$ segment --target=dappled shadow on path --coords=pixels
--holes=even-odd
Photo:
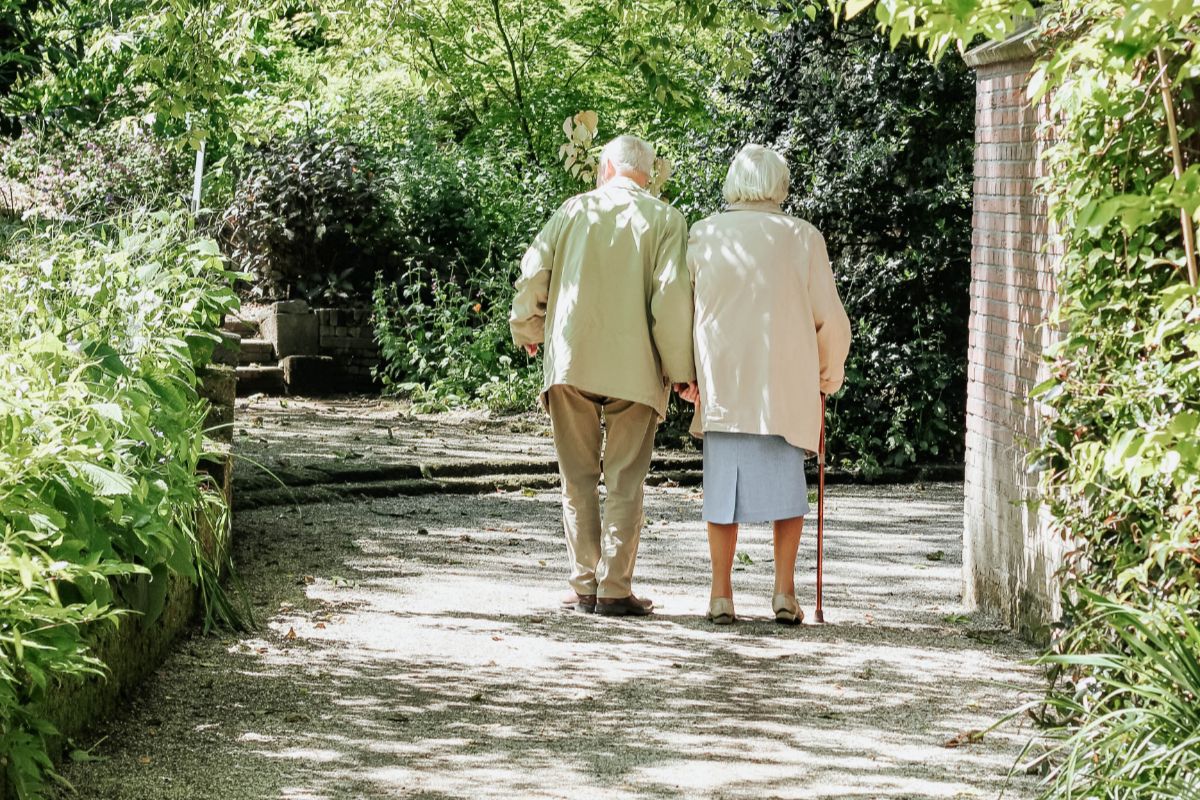
[[[659,612],[645,620],[610,619],[559,611],[556,598],[565,588],[555,496],[512,493],[470,498],[402,498],[251,512],[238,519],[238,544],[246,580],[268,623],[257,635],[192,640],[168,665],[104,751],[111,762],[73,767],[69,774],[97,798],[504,798],[885,798],[996,797],[1023,737],[1015,730],[989,734],[981,743],[951,751],[941,745],[964,731],[986,727],[1036,683],[1019,659],[1028,652],[1004,634],[964,625],[956,613],[960,508],[956,486],[895,490],[844,488],[831,500],[827,615],[839,625],[784,628],[769,622],[770,540],[763,530],[749,531],[739,549],[747,555],[735,577],[741,624],[717,630],[702,620],[707,596],[706,550],[694,492],[651,491],[637,587],[658,600]],[[1030,797],[1029,780],[1021,776],[1005,796]]]

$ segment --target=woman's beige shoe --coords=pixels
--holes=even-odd
[[[715,598],[710,600],[710,608],[706,618],[715,625],[728,625],[733,623],[736,619],[733,602],[731,598]]]
[[[797,625],[803,621],[804,614],[795,597],[787,594],[774,594],[772,602],[772,606],[775,616],[775,621],[780,624]]]

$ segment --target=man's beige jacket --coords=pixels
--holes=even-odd
[[[553,385],[565,384],[602,396],[642,403],[664,416],[671,383],[689,382],[696,376],[693,358],[693,303],[690,277],[686,264],[687,225],[679,211],[652,196],[629,178],[616,177],[600,188],[571,198],[554,213],[525,255],[509,322],[516,345],[545,344],[543,393]]]
[[[779,435],[798,448],[817,452],[821,419],[820,394],[834,394],[842,385],[851,335],[850,324],[838,294],[823,237],[810,223],[783,213],[776,203],[733,204],[728,211],[698,222],[691,230],[687,261],[695,283],[696,360],[701,398],[691,429],[695,436],[705,431]]]

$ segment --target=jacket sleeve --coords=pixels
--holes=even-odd
[[[653,339],[660,356],[666,377],[673,383],[686,383],[696,378],[693,348],[693,299],[692,282],[686,259],[687,226],[682,214],[671,208],[667,230],[659,243],[651,290],[650,313]]]
[[[827,395],[837,392],[844,382],[845,361],[849,351],[851,336],[850,322],[837,291],[824,239],[818,231],[812,230],[811,238],[809,280],[809,296],[815,325],[820,366],[820,391]]]
[[[520,276],[515,284],[516,291],[509,320],[514,343],[519,347],[543,343],[545,334],[545,322],[555,251],[561,227],[563,213],[560,208],[545,225],[534,240],[522,259]]]

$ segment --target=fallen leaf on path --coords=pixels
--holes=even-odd
[[[95,755],[83,749],[75,749],[70,752],[69,757],[72,762],[79,763],[91,763],[108,760],[104,757]]]
[[[966,745],[974,744],[982,741],[984,737],[984,732],[980,730],[968,730],[960,733],[945,742],[942,747],[949,748],[957,748]]]
[[[743,551],[741,551],[736,554],[737,562],[744,564],[752,564],[754,563],[749,555]]]
[[[504,638],[498,635],[494,635],[491,637],[493,641],[502,641],[503,639]]]
[[[538,562],[539,566],[545,567],[547,565],[545,560],[539,560]]]
[[[327,626],[324,622],[318,622],[315,626],[316,630],[317,629],[325,630]]]
[[[926,554],[925,558],[930,561],[941,561],[944,559],[945,555],[944,551],[938,550]]]
[[[529,618],[529,623],[539,624],[544,622],[544,617],[534,616]]]
[[[526,497],[535,497],[537,494],[537,490],[530,488],[526,487],[521,489],[521,494]]]
[[[138,763],[141,764],[146,765],[151,763],[151,758],[148,756],[140,756],[138,759]]]
[[[284,638],[287,640],[294,640],[298,637],[295,630],[294,627],[289,627],[288,631]]]

